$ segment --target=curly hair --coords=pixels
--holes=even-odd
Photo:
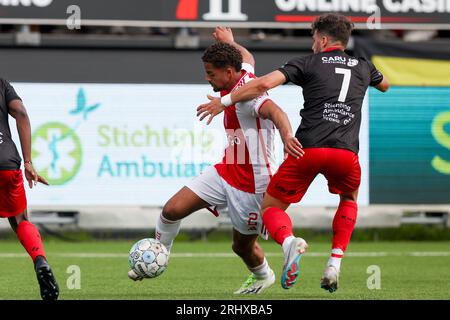
[[[354,25],[352,21],[344,15],[332,13],[327,13],[329,14],[324,14],[316,18],[312,24],[312,33],[314,34],[316,30],[320,34],[326,35],[335,41],[339,41],[346,46],[349,40],[352,31],[354,27]]]
[[[218,42],[209,46],[205,51],[202,57],[202,61],[205,62],[211,63],[214,67],[219,68],[233,67],[238,73],[241,70],[243,59],[241,54],[239,50],[233,46],[225,43]]]

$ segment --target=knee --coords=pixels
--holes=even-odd
[[[169,220],[174,221],[181,219],[180,217],[181,213],[181,211],[179,207],[176,202],[172,201],[168,201],[164,206],[162,212],[163,217]]]
[[[12,229],[16,234],[19,224],[25,221],[28,221],[26,211],[23,212],[16,216],[8,218],[9,223]]]
[[[353,191],[355,192],[351,192],[343,194],[340,195],[340,200],[342,201],[346,201],[357,202],[357,199],[358,191]]]

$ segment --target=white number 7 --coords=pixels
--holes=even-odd
[[[347,69],[339,68],[335,68],[335,73],[338,74],[343,74],[344,76],[342,85],[340,93],[338,100],[340,102],[345,102],[347,95],[349,87],[351,75],[351,70]]]

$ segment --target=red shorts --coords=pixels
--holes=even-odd
[[[0,218],[7,218],[15,216],[23,212],[27,208],[27,203],[22,172],[21,170],[0,170]]]
[[[299,159],[289,156],[282,164],[271,180],[267,190],[270,195],[286,203],[296,203],[300,201],[316,176],[320,173],[324,175],[328,182],[328,188],[331,193],[340,194],[357,190],[360,184],[361,170],[359,163],[358,156],[350,150],[334,148],[304,148],[305,155]]]

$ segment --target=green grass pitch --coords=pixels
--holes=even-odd
[[[320,242],[310,243],[310,250],[301,258],[300,277],[295,287],[289,290],[282,289],[279,280],[283,260],[279,246],[272,242],[260,241],[277,276],[277,282],[260,296],[237,296],[233,294],[249,274],[241,260],[232,254],[230,242],[175,242],[168,270],[157,279],[146,279],[140,282],[133,282],[127,278],[127,254],[134,241],[88,242],[71,243],[55,241],[46,241],[45,247],[49,261],[56,275],[61,290],[60,299],[190,299],[268,299],[430,299],[450,299],[450,242],[400,242],[352,243],[347,250],[348,255],[343,259],[339,290],[332,294],[320,289],[319,282],[329,251],[329,244]],[[37,284],[30,259],[18,242],[1,241],[0,246],[0,299],[40,299]],[[380,271],[381,289],[369,289],[367,283],[372,274],[370,266],[378,266]],[[80,281],[80,289],[73,288],[73,275],[68,268],[73,265],[78,266],[81,274]]]

